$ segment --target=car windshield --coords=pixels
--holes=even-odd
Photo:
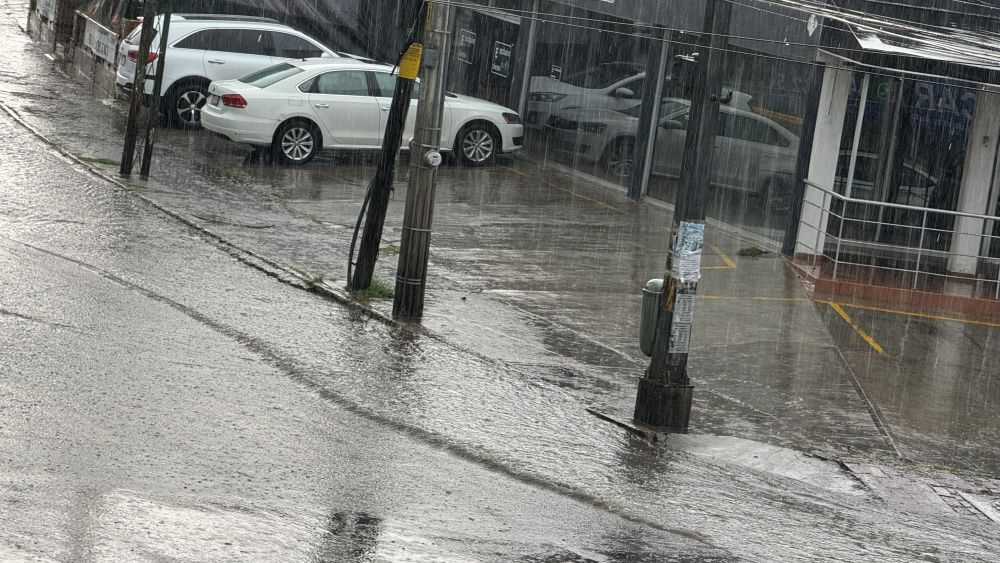
[[[255,86],[259,88],[265,88],[289,77],[303,72],[303,69],[288,63],[282,63],[256,72],[239,79],[241,82]]]
[[[607,87],[627,77],[632,76],[640,72],[639,68],[634,64],[609,64],[603,65],[584,71],[569,74],[561,78],[562,82],[585,88],[598,89]]]

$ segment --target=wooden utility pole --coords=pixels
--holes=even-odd
[[[694,389],[686,372],[693,324],[693,306],[700,274],[705,228],[705,211],[710,185],[714,143],[717,128],[732,4],[729,0],[707,0],[703,32],[699,45],[704,52],[699,54],[692,91],[690,113],[679,186],[676,198],[670,245],[664,278],[665,284],[660,300],[651,364],[639,384],[634,413],[634,422],[662,430],[685,433],[688,429]]]
[[[143,19],[140,35],[140,42],[137,56],[128,116],[125,131],[125,138],[120,167],[120,174],[127,176],[131,174],[134,164],[138,125],[145,89],[145,82],[151,43],[153,38],[155,18],[158,7],[158,0],[147,0],[144,4]]]
[[[169,34],[173,5],[173,0],[166,0],[166,6],[163,16],[163,23],[160,32],[160,39],[153,92],[151,98],[147,118],[147,126],[140,175],[144,179],[149,177],[152,155],[158,124],[160,119],[159,110]],[[169,113],[165,116],[169,119]]]
[[[364,229],[356,263],[351,264],[348,286],[349,291],[360,291],[368,288],[371,283],[380,248],[386,215],[395,175],[396,161],[402,142],[407,114],[409,110],[413,88],[419,72],[424,47],[420,43],[410,42],[399,64],[396,84],[375,176],[366,195]],[[414,29],[410,30],[411,39],[419,37],[423,30],[425,19],[418,13]],[[354,261],[353,241],[349,259]]]
[[[444,83],[448,49],[450,8],[447,3],[427,3],[429,25],[424,34],[424,41],[427,51],[425,59],[414,138],[410,148],[410,176],[406,200],[400,252],[394,296],[393,317],[400,320],[419,321],[423,312],[433,213],[436,173],[442,159],[440,152],[442,117],[445,94]]]

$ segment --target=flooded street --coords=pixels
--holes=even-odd
[[[649,278],[662,277],[673,207],[588,180],[568,164],[518,153],[479,169],[448,163],[439,171],[426,312],[421,327],[390,322],[391,299],[353,297],[345,291],[350,236],[375,165],[373,157],[326,152],[302,168],[273,166],[251,156],[250,149],[204,131],[161,130],[150,180],[117,176],[126,106],[69,77],[23,29],[26,2],[0,0],[0,511],[0,559],[18,561],[598,561],[858,560],[993,561],[1000,548],[999,523],[968,503],[1000,499],[999,323],[991,316],[888,308],[814,292],[779,255],[779,244],[760,233],[777,222],[757,203],[744,201],[753,217],[741,225],[710,215],[691,357],[695,394],[691,433],[653,443],[587,412],[592,407],[624,419],[631,417],[637,382],[650,362],[638,348],[641,289]],[[394,280],[409,168],[399,167],[375,278]]]

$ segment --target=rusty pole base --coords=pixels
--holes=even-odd
[[[633,418],[635,423],[650,427],[662,432],[673,433],[687,433],[689,424],[693,395],[693,386],[674,386],[664,385],[645,378],[640,379]]]

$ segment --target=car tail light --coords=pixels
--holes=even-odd
[[[139,57],[139,52],[136,48],[132,50],[129,50],[127,54],[128,58],[134,61],[137,61]],[[151,63],[158,59],[158,54],[154,52],[149,52],[148,55],[147,62]]]
[[[242,95],[238,94],[226,94],[221,97],[222,104],[228,107],[241,108],[247,107],[247,101]]]

